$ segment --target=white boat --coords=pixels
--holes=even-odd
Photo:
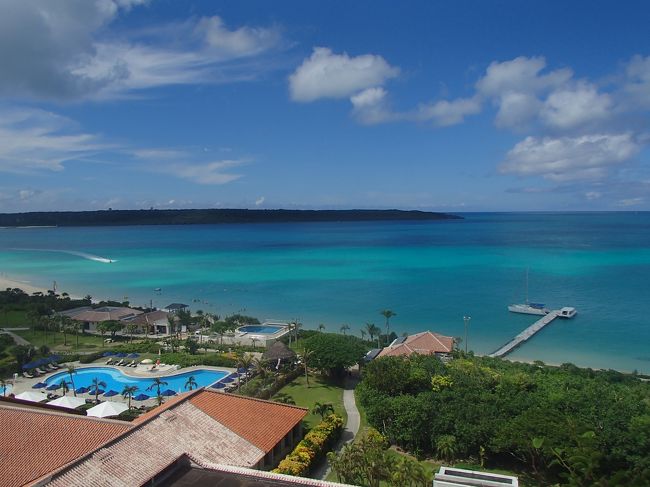
[[[508,306],[509,312],[544,316],[548,314],[551,311],[543,305],[545,304],[535,303],[524,303],[522,304],[513,304]]]
[[[513,304],[508,306],[508,311],[515,313],[538,315],[542,316],[547,315],[550,311],[544,304],[538,303],[529,303],[528,298],[528,269],[526,269],[525,292],[525,303],[521,304]]]
[[[577,314],[577,310],[573,307],[562,307],[558,315],[558,317],[563,318],[572,318]]]

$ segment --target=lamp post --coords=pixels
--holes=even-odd
[[[471,316],[463,316],[464,323],[465,329],[465,340],[464,338],[465,344],[465,353],[467,353],[468,349],[468,326],[471,319]]]

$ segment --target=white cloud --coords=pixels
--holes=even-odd
[[[132,91],[168,85],[221,82],[248,79],[255,74],[250,66],[235,66],[236,60],[257,55],[277,45],[281,37],[278,30],[246,26],[229,30],[219,17],[200,18],[181,23],[118,33],[111,31],[111,22],[147,1],[143,0],[50,0],[46,2],[0,0],[0,66],[0,95],[58,99],[101,98],[114,98],[124,96]]]
[[[259,206],[263,204],[265,200],[265,198],[266,197],[262,196],[255,200],[255,206]]]
[[[99,138],[95,135],[79,132],[75,127],[72,121],[47,111],[35,109],[13,108],[0,109],[0,171],[11,172],[30,172],[34,170],[47,170],[58,171],[63,169],[63,162],[85,157],[99,150],[108,149],[108,145],[100,142]]]
[[[650,109],[650,56],[644,57],[637,55],[630,60],[626,67],[626,80],[623,87],[623,92],[626,99],[627,108],[633,110],[641,108]]]
[[[399,68],[391,66],[380,56],[369,54],[352,57],[345,53],[341,54],[334,54],[329,48],[315,47],[311,56],[304,61],[289,78],[289,86],[291,97],[294,101],[309,102],[322,98],[347,98],[369,88],[382,86],[386,80],[395,77],[399,74]]]
[[[601,198],[602,197],[602,193],[598,191],[589,191],[585,193],[585,198],[590,201],[596,200]]]
[[[481,111],[481,104],[479,98],[476,97],[472,98],[460,98],[450,101],[444,100],[428,105],[421,105],[415,118],[424,121],[432,120],[437,126],[448,126],[457,124],[463,122],[466,116],[476,114]]]
[[[642,197],[636,197],[634,198],[629,198],[623,199],[618,202],[618,206],[626,207],[637,206],[644,203],[646,198]]]
[[[600,179],[606,175],[610,166],[617,165],[628,160],[639,151],[640,147],[630,134],[618,134],[614,135],[588,135],[576,137],[542,138],[529,136],[517,144],[508,153],[506,159],[500,168],[503,173],[512,173],[522,176],[541,176],[547,179],[557,181],[584,180]]]
[[[394,118],[396,116],[391,113],[387,106],[386,99],[387,91],[380,87],[369,88],[351,97],[350,100],[353,106],[353,115],[361,122],[367,124],[373,124],[385,122]]]
[[[546,66],[546,60],[542,57],[533,57],[529,58],[521,56],[509,61],[501,62],[492,62],[488,67],[485,75],[476,84],[477,91],[482,95],[488,97],[500,97],[509,93],[536,93],[559,86],[567,82],[572,76],[572,71],[568,69],[555,70],[545,74],[539,74]]]
[[[574,87],[568,88],[562,88],[552,92],[545,101],[540,114],[542,121],[550,127],[561,129],[572,129],[579,126],[588,126],[605,119],[609,116],[612,106],[612,100],[608,94],[598,93],[596,87],[589,83],[581,82]]]
[[[231,169],[242,165],[246,162],[235,160],[225,160],[205,163],[183,163],[165,164],[157,166],[155,170],[175,176],[195,183],[207,185],[222,185],[233,181],[242,177],[242,174],[235,174],[226,172]]]
[[[514,92],[509,92],[500,96],[499,101],[499,108],[496,117],[495,122],[498,127],[507,128],[520,128],[525,125],[537,115],[542,105],[539,99],[534,95],[528,93]]]

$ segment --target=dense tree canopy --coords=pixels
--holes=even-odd
[[[384,358],[373,361],[365,368],[363,380],[358,389],[360,400],[366,410],[368,420],[393,442],[414,453],[434,455],[440,458],[474,458],[493,466],[520,469],[530,472],[543,484],[561,481],[574,485],[644,485],[650,478],[650,385],[633,376],[610,371],[595,371],[568,365],[557,367],[513,363],[497,359],[470,357],[459,357],[445,366],[435,357],[415,356],[411,358]]]
[[[368,348],[366,344],[356,337],[337,334],[325,333],[316,333],[305,341],[305,348],[311,351],[310,360],[310,366],[314,367],[332,376],[339,376],[343,374],[346,369],[360,362],[363,358]]]

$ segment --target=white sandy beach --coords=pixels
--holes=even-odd
[[[47,288],[34,285],[28,281],[25,281],[12,278],[9,277],[3,273],[0,273],[0,290],[4,290],[8,288],[18,288],[22,290],[28,294],[32,294],[36,292],[41,292],[47,294],[48,290]],[[61,294],[62,292],[66,292],[66,290],[61,288],[57,288],[57,294]],[[76,299],[80,299],[80,298],[71,294],[70,297]]]

